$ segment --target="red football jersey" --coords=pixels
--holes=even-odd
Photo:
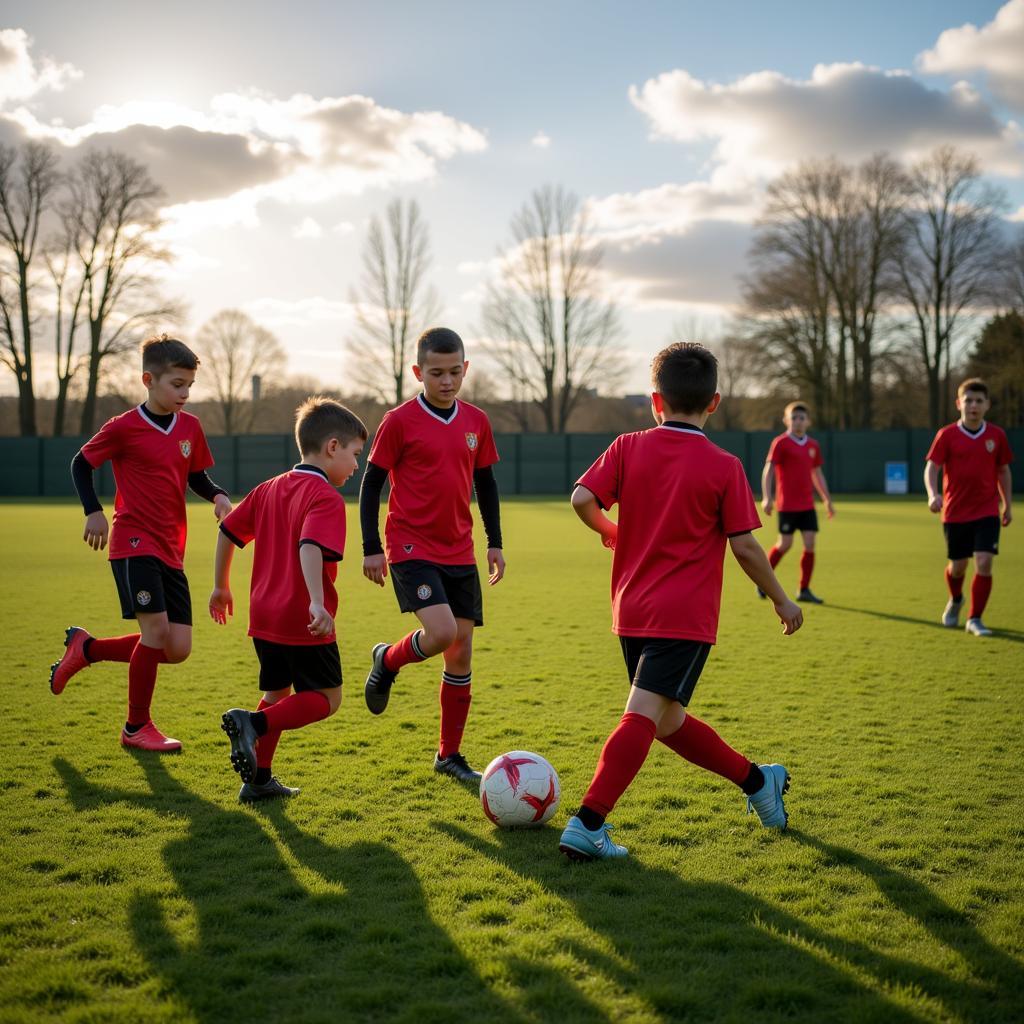
[[[498,457],[489,420],[482,410],[466,402],[457,401],[455,411],[448,421],[433,412],[419,395],[386,414],[374,438],[368,461],[388,471],[391,487],[385,529],[385,551],[389,563],[420,559],[446,565],[466,565],[475,563],[470,505],[474,471],[497,463]]]
[[[953,523],[964,522],[999,515],[998,470],[1012,461],[1013,457],[1006,434],[1000,427],[984,422],[977,434],[971,435],[959,421],[939,430],[925,458],[943,467],[943,498],[942,521]]]
[[[617,635],[687,639],[715,643],[717,637],[726,538],[761,526],[741,461],[714,445],[700,429],[667,423],[656,428],[620,436],[578,481],[592,492],[605,509],[619,503],[618,534],[614,553],[611,579],[613,630]]]
[[[336,589],[337,563],[344,554],[346,515],[344,500],[320,469],[300,465],[255,487],[222,522],[222,529],[240,548],[255,540],[250,592],[249,636],[289,645],[313,645],[333,642],[336,635],[314,637],[308,632],[310,600],[299,561],[299,548],[302,541],[314,542],[323,550],[323,576],[324,606],[334,618],[339,604]]]
[[[145,416],[141,405],[106,422],[95,436],[82,447],[82,455],[94,469],[111,460],[116,489],[108,556],[111,560],[135,556],[155,556],[172,568],[182,569],[187,530],[185,494],[190,473],[206,470],[214,464],[200,421],[187,412],[175,413],[166,430]]]
[[[798,512],[814,509],[814,494],[812,480],[814,470],[823,464],[820,447],[816,441],[806,434],[799,439],[787,432],[774,438],[767,457],[774,467],[775,478],[776,506],[779,512]]]

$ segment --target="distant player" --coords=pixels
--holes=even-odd
[[[363,574],[381,587],[390,569],[400,609],[415,614],[421,625],[395,644],[376,644],[364,691],[367,705],[374,715],[385,711],[396,674],[405,666],[442,653],[444,665],[440,690],[440,741],[433,768],[466,783],[478,783],[481,775],[470,767],[460,749],[471,700],[471,661],[473,630],[483,625],[482,596],[472,537],[471,494],[475,491],[488,542],[489,585],[498,584],[504,574],[498,490],[491,466],[499,460],[489,421],[483,410],[457,399],[468,365],[460,335],[446,328],[433,328],[419,337],[414,373],[423,386],[422,393],[386,414],[374,440],[361,486],[360,509],[364,553]],[[378,525],[381,490],[389,478],[391,487],[385,530],[386,551],[381,545]]]
[[[992,632],[981,620],[992,588],[993,557],[998,553],[1000,526],[1008,527],[1012,521],[1012,483],[1010,466],[1013,456],[1004,430],[984,420],[990,405],[987,385],[979,378],[970,378],[959,385],[956,403],[961,419],[937,432],[926,457],[925,482],[930,512],[941,512],[949,562],[944,573],[950,596],[940,621],[948,628],[957,628],[963,601],[963,586],[968,563],[973,555],[975,567],[966,632],[979,637],[991,636]],[[941,496],[938,484],[940,469],[943,476]],[[1002,514],[1000,522],[1000,496],[1002,500]]]
[[[183,342],[164,336],[147,340],[142,347],[142,382],[149,394],[144,403],[108,421],[83,447],[72,462],[72,477],[86,515],[84,539],[94,550],[103,550],[110,534],[109,557],[124,619],[137,619],[140,632],[114,638],[94,638],[83,627],[71,626],[66,633],[64,656],[51,667],[50,684],[53,694],[61,694],[72,676],[95,662],[110,661],[128,663],[128,714],[120,739],[122,746],[157,752],[180,751],[181,741],[165,736],[151,720],[151,706],[159,664],[183,662],[191,652],[192,628],[190,589],[182,568],[187,530],[185,488],[214,503],[215,518],[222,520],[231,510],[230,498],[206,475],[213,462],[199,419],[183,411],[200,361]],[[93,471],[110,460],[117,489],[111,531],[93,486]]]
[[[752,532],[761,525],[741,462],[709,441],[701,429],[720,403],[715,356],[699,345],[675,343],[654,358],[652,405],[657,428],[620,436],[578,481],[571,502],[579,517],[614,550],[612,570],[612,630],[619,636],[631,686],[623,718],[605,743],[590,787],[562,834],[559,848],[572,859],[587,860],[626,856],[627,850],[611,841],[606,818],[644,764],[655,738],[686,760],[732,781],[743,790],[764,826],[782,829],[788,824],[783,799],[790,776],[780,764],[758,765],[727,745],[711,727],[685,710],[717,636],[725,548],[727,541],[742,569],[770,598],[788,636],[802,626],[802,611],[785,594]],[[618,524],[609,520],[603,510],[619,504]]]
[[[795,532],[800,531],[804,549],[801,557],[798,601],[815,604],[824,602],[809,589],[815,562],[815,551],[818,528],[817,514],[814,507],[814,493],[815,489],[824,503],[828,518],[834,517],[834,508],[822,469],[823,461],[819,444],[807,433],[811,421],[805,404],[793,401],[784,410],[783,421],[788,430],[773,440],[762,474],[762,507],[766,515],[771,515],[774,506],[778,508],[779,538],[767,555],[773,570],[792,546]],[[766,597],[759,587],[758,596]]]
[[[297,411],[295,434],[302,461],[290,470],[255,487],[221,524],[215,559],[215,586],[208,605],[212,619],[223,625],[234,610],[229,573],[234,549],[255,542],[250,591],[249,630],[260,666],[259,683],[263,695],[255,712],[234,708],[222,715],[222,727],[231,739],[231,764],[243,780],[238,801],[248,803],[296,795],[299,790],[282,785],[272,774],[273,757],[282,732],[297,729],[333,715],[342,703],[342,673],[334,620],[339,602],[334,585],[346,538],[345,503],[336,489],[353,475],[368,434],[361,420],[341,404],[323,397],[311,397]]]

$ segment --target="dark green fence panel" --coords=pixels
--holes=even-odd
[[[567,468],[567,444],[566,435],[524,434],[521,439],[520,454],[520,493],[550,494],[567,493],[569,472]]]
[[[44,441],[39,438],[19,438],[0,438],[0,461],[4,470],[0,474],[0,495],[7,496],[37,495],[41,493],[41,467],[43,463]]]

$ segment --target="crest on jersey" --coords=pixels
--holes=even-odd
[[[185,440],[180,442],[179,446],[183,457],[187,458],[191,455],[192,447],[190,440]]]
[[[404,550],[407,554],[412,552],[414,545],[412,544],[404,544],[403,547]]]
[[[421,584],[417,589],[416,593],[418,598],[425,601],[432,596],[432,588],[426,584]]]
[[[468,448],[472,451],[476,450],[478,446],[478,436],[474,433],[466,433],[465,436]]]
[[[815,448],[812,446],[808,449],[809,455],[812,459],[816,457],[817,453]]]
[[[985,445],[986,450],[991,454],[994,450],[996,445],[994,440],[990,438],[991,439],[986,440]]]
[[[136,601],[141,607],[146,607],[152,600],[150,592],[141,589],[136,595]]]
[[[141,538],[137,537],[131,537],[129,540],[129,544],[133,549],[138,547],[141,542]]]

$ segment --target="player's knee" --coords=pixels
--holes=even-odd
[[[975,555],[977,574],[984,576],[988,576],[992,574],[993,560],[993,556],[989,553],[979,553]]]
[[[142,642],[148,647],[163,649],[170,659],[168,650],[171,634],[170,627],[167,622],[146,622],[140,626]]]
[[[457,627],[453,620],[451,623],[443,623],[435,626],[427,631],[427,636],[430,646],[439,651],[446,651],[457,641]]]
[[[340,708],[342,701],[342,687],[338,687],[320,691],[326,698],[329,706],[328,717],[333,716]]]
[[[170,636],[164,644],[164,651],[168,663],[174,664],[183,662],[190,656],[191,650],[191,639],[170,638]]]
[[[949,564],[950,573],[953,577],[958,578],[963,577],[966,572],[968,564],[968,559],[958,560],[951,560]]]
[[[779,536],[778,547],[781,552],[786,552],[792,547],[793,541],[793,537],[790,533]]]

